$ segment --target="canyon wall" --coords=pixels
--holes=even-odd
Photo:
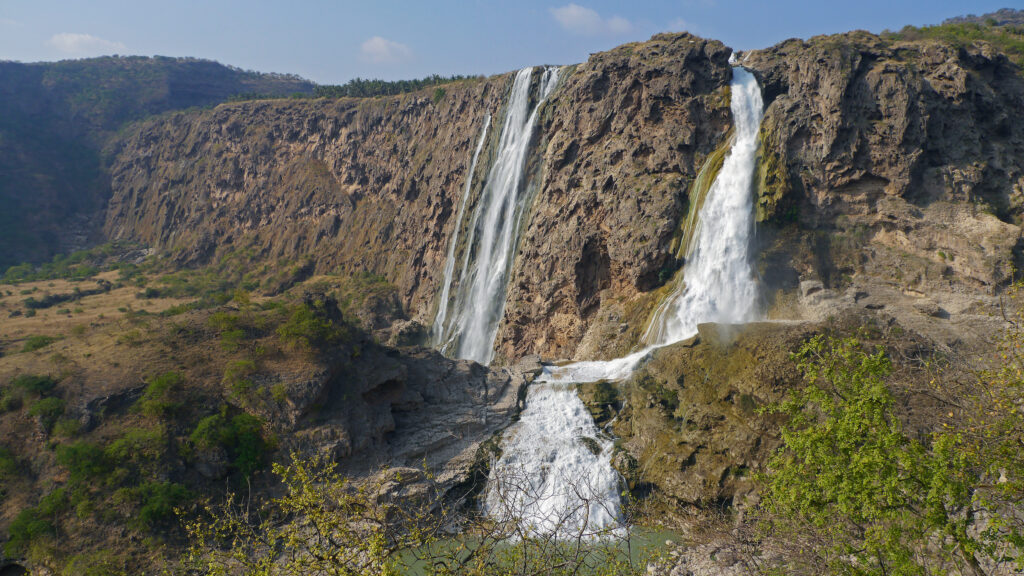
[[[1024,80],[1014,63],[985,43],[957,47],[933,40],[905,41],[856,32],[782,44],[740,55],[742,63],[760,77],[766,102],[758,180],[759,262],[768,313],[776,318],[803,314],[792,302],[801,282],[814,281],[836,291],[871,283],[916,295],[935,292],[991,294],[1007,283],[1020,252],[1020,224],[1024,202],[1024,125],[1013,121],[1024,104]],[[445,253],[466,178],[474,178],[470,206],[494,154],[510,75],[448,85],[443,89],[387,98],[248,102],[161,117],[139,126],[119,142],[111,172],[113,190],[105,227],[108,237],[137,239],[169,254],[183,265],[200,265],[241,249],[258,266],[296,265],[317,273],[370,271],[394,283],[410,316],[428,326],[436,309]],[[684,262],[675,256],[691,183],[707,156],[729,139],[729,49],[719,42],[674,33],[601,53],[563,71],[563,81],[542,111],[528,168],[537,191],[518,249],[496,344],[499,362],[536,352],[550,358],[614,357],[637,343],[652,309]],[[495,119],[475,176],[467,174],[475,142],[488,113]]]
[[[0,270],[24,262],[40,262],[103,242],[101,231],[105,204],[110,194],[109,178],[102,151],[122,127],[131,122],[172,110],[213,105],[243,93],[283,97],[296,93],[312,94],[314,84],[294,76],[248,72],[207,60],[191,58],[118,56],[28,64],[10,61],[0,61],[0,247]]]
[[[256,262],[267,262],[276,267],[308,264],[318,273],[367,271],[383,275],[398,287],[407,306],[422,313],[433,305],[450,226],[475,144],[487,114],[499,114],[510,77],[500,76],[448,86],[438,99],[424,93],[372,99],[261,101],[222,105],[208,112],[179,114],[145,124],[123,141],[112,171],[113,196],[107,212],[106,231],[110,238],[134,238],[170,253],[183,265],[201,265],[234,250],[249,250]]]

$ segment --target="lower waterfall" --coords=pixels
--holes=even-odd
[[[611,439],[599,431],[586,407],[572,388],[547,384],[530,387],[525,409],[519,422],[504,435],[502,457],[493,465],[486,495],[485,507],[488,514],[501,521],[518,523],[525,532],[532,535],[555,535],[561,538],[594,537],[619,524],[619,475],[610,465],[613,445]]]
[[[732,146],[701,208],[689,258],[679,283],[656,313],[645,347],[623,358],[607,361],[587,361],[547,368],[529,390],[521,420],[504,433],[502,457],[493,465],[486,503],[488,512],[498,518],[513,519],[541,533],[567,538],[597,534],[619,524],[619,477],[611,466],[612,440],[600,434],[571,383],[624,379],[655,349],[696,335],[698,322],[742,323],[756,319],[757,284],[748,253],[754,228],[753,181],[763,103],[756,77],[740,67],[733,70],[731,106],[736,130]]]

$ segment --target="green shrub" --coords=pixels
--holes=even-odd
[[[45,396],[52,392],[58,382],[48,375],[33,375],[25,374],[16,377],[11,382],[11,386],[24,392],[41,396]]]
[[[206,323],[213,329],[219,332],[229,331],[237,328],[239,324],[239,318],[238,316],[228,312],[216,312],[211,314]]]
[[[256,363],[252,360],[246,359],[229,362],[225,370],[223,381],[229,392],[241,398],[242,398],[252,390],[253,384],[249,377],[256,373],[257,369]]]
[[[212,415],[200,421],[190,436],[192,443],[199,449],[211,449],[219,447],[226,449],[232,458],[232,466],[243,476],[247,477],[264,465],[267,454],[271,448],[270,443],[264,438],[262,421],[251,415],[243,413],[229,419],[223,414]]]
[[[226,352],[232,353],[237,351],[241,347],[242,343],[246,338],[246,332],[241,329],[235,329],[227,331],[221,333],[220,338],[220,344],[222,349]]]
[[[39,418],[46,430],[50,431],[59,418],[64,415],[65,403],[63,399],[52,397],[40,399],[29,408],[29,414]]]
[[[278,328],[277,332],[283,342],[289,346],[309,351],[325,348],[343,341],[347,336],[347,330],[330,318],[326,303],[322,301],[304,303],[293,307],[287,320]]]
[[[174,509],[188,501],[192,496],[189,490],[180,484],[164,481],[166,482],[147,482],[133,489],[133,495],[139,506],[137,520],[143,527],[151,527],[165,522],[174,518]]]
[[[47,336],[41,335],[36,335],[27,338],[22,348],[21,352],[32,352],[47,347],[61,338],[58,337]]]
[[[0,390],[0,414],[5,412],[17,410],[21,408],[23,400],[22,395],[15,390],[9,388]]]
[[[15,457],[11,451],[6,447],[0,446],[0,482],[18,470],[17,469],[17,462]]]
[[[197,448],[204,449],[210,449],[222,446],[226,438],[223,431],[226,426],[225,417],[221,414],[215,414],[202,419],[190,435],[190,440]]]
[[[166,435],[163,426],[156,426],[151,428],[142,428],[130,429],[122,436],[107,446],[104,451],[104,457],[111,462],[129,462],[142,463],[147,461],[154,462],[159,460],[164,454],[167,444]]]
[[[60,419],[54,424],[53,431],[54,435],[61,437],[70,438],[78,435],[78,434],[81,429],[81,422],[74,419]]]
[[[765,472],[756,477],[762,485],[762,527],[779,539],[802,547],[806,541],[817,543],[807,552],[814,565],[827,566],[832,573],[871,575],[945,573],[950,572],[979,573],[977,556],[983,553],[1023,561],[1024,541],[1017,533],[1004,532],[997,514],[985,528],[976,531],[971,515],[994,505],[984,494],[1000,470],[1021,469],[1019,451],[1006,462],[1009,466],[986,466],[984,449],[972,449],[966,438],[971,430],[934,432],[928,437],[904,432],[897,410],[897,403],[886,383],[893,366],[883,350],[868,350],[855,338],[835,339],[817,336],[806,342],[794,358],[805,377],[806,387],[791,391],[787,399],[764,410],[787,416],[781,427],[782,446],[771,458]],[[787,560],[799,572],[802,553]]]
[[[56,458],[58,464],[67,468],[69,472],[69,478],[72,483],[79,483],[103,477],[111,471],[111,465],[102,447],[96,444],[85,441],[79,441],[72,444],[57,447]]]
[[[177,394],[181,391],[184,378],[179,372],[170,371],[152,378],[147,385],[142,395],[136,404],[136,409],[146,416],[154,418],[164,418],[173,414],[181,408],[181,403],[175,400]]]
[[[10,537],[4,546],[4,551],[7,556],[14,557],[23,555],[29,548],[33,541],[43,536],[56,534],[54,523],[57,515],[65,510],[69,504],[65,489],[60,488],[43,497],[37,506],[23,510],[19,513],[11,523],[9,530]]]
[[[276,403],[280,404],[284,404],[288,397],[287,387],[283,383],[274,384],[271,388],[271,396]]]
[[[7,494],[5,485],[6,481],[16,473],[18,469],[18,463],[16,458],[12,452],[5,447],[0,446],[0,503],[2,503]]]

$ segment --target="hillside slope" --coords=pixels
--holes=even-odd
[[[244,71],[206,60],[131,56],[28,64],[0,61],[0,246],[0,269],[26,261],[36,262],[101,243],[101,213],[110,190],[101,150],[121,127],[132,121],[171,110],[212,105],[244,92],[286,96],[293,93],[312,93],[314,84],[293,76],[262,74]]]

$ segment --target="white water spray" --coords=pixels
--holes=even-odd
[[[523,218],[528,208],[524,179],[526,161],[538,113],[543,103],[558,84],[559,68],[547,68],[543,72],[535,105],[530,108],[530,87],[533,68],[525,68],[516,74],[509,99],[496,157],[473,212],[463,261],[456,290],[454,315],[441,320],[436,341],[442,344],[442,351],[454,350],[454,356],[487,364],[492,360],[495,335],[504,310],[507,282]],[[447,317],[447,304],[442,303],[438,310],[444,309]],[[449,295],[441,294],[446,302]]]
[[[465,210],[472,188],[472,184],[479,156],[486,140],[492,117],[488,113],[481,134],[471,160],[470,165],[455,221],[447,252],[444,271],[444,276],[438,311],[431,332],[432,344],[443,350],[448,343],[445,339],[445,323],[449,306],[450,291],[455,264],[455,254],[458,243],[459,231]]]
[[[620,476],[610,465],[613,442],[598,430],[590,414],[574,390],[565,386],[539,385],[530,389],[526,408],[517,424],[505,433],[503,440],[503,455],[492,467],[485,503],[487,513],[498,520],[517,523],[529,535],[554,535],[560,538],[594,538],[605,534],[620,524],[619,495]]]
[[[689,258],[681,281],[659,309],[644,349],[616,360],[581,362],[547,369],[530,389],[520,421],[504,434],[502,457],[494,464],[486,501],[488,512],[501,519],[514,519],[538,533],[567,538],[597,534],[619,525],[619,479],[611,464],[611,440],[596,433],[596,427],[576,393],[567,383],[622,379],[630,375],[637,365],[654,349],[695,335],[699,322],[747,323],[756,317],[756,283],[748,252],[753,231],[752,193],[758,134],[763,105],[757,80],[749,72],[736,67],[733,78],[731,107],[735,123],[735,140],[701,208]]]

